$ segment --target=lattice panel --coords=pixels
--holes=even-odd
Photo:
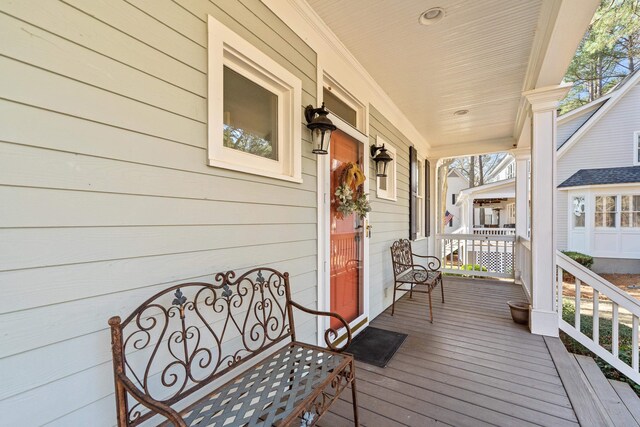
[[[512,253],[496,252],[482,252],[477,254],[477,263],[487,268],[488,272],[511,273],[513,270],[513,263],[514,261]]]

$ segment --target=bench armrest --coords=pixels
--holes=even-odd
[[[439,258],[435,256],[421,255],[416,254],[412,253],[412,256],[415,257],[425,259],[429,261],[425,264],[427,268],[432,271],[436,271],[440,269],[441,267],[441,262]]]
[[[341,348],[334,346],[330,339],[338,338],[338,333],[335,329],[331,328],[327,329],[324,334],[325,342],[330,350],[337,352],[341,352],[348,348],[352,340],[352,336],[351,331],[348,324],[344,318],[337,313],[320,311],[310,309],[303,306],[293,301],[289,301],[288,304],[304,312],[315,315],[333,317],[339,320],[344,326],[346,330],[347,334],[347,341],[345,345]]]
[[[138,389],[132,381],[123,374],[117,374],[117,379],[131,396],[138,402],[156,413],[165,417],[172,422],[175,427],[187,427],[187,425],[177,412],[169,406],[159,401],[158,401],[143,393]]]

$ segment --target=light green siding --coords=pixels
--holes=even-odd
[[[391,304],[393,292],[393,275],[390,254],[390,245],[399,238],[409,238],[409,149],[411,142],[373,106],[370,106],[369,131],[370,144],[375,144],[378,135],[396,149],[397,185],[397,201],[376,198],[375,163],[371,160],[369,174],[372,180],[370,184],[370,197],[372,209],[370,220],[373,226],[372,235],[370,242],[370,317],[374,318]],[[427,254],[428,240],[424,239],[413,243],[413,249],[418,253]]]
[[[291,273],[295,299],[315,308],[317,296],[316,160],[302,122],[302,185],[207,166],[207,14],[211,14],[301,79],[303,105],[316,103],[316,53],[258,0],[227,1],[161,0],[103,1],[67,0],[0,2],[0,39],[11,42],[0,43],[0,205],[0,286],[3,290],[0,319],[2,325],[0,410],[3,425],[112,426],[115,420],[108,317],[126,314],[153,293],[174,283],[189,280],[213,281],[212,273],[267,264]],[[315,341],[316,322],[309,316],[299,327],[304,337]]]

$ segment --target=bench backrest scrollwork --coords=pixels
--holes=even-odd
[[[247,272],[236,279],[234,271],[215,275],[215,283],[187,283],[171,287],[149,298],[121,323],[119,316],[111,318],[112,346],[115,372],[125,375],[143,394],[167,405],[173,404],[269,348],[295,334],[291,310],[289,280],[288,274],[267,268],[259,268]],[[128,396],[122,387],[116,390],[119,413],[126,413],[128,425],[135,426],[154,414]]]

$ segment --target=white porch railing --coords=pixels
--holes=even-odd
[[[515,235],[515,229],[513,228],[476,228],[474,227],[472,231],[474,233],[472,234],[491,235]]]
[[[462,274],[480,277],[514,278],[514,253],[515,235],[509,235],[448,234],[437,234],[436,239],[438,251],[442,264],[442,271],[445,273]],[[471,270],[475,265],[479,265],[482,270]],[[464,269],[467,265],[469,270]]]
[[[640,302],[636,299],[601,277],[572,260],[560,252],[556,253],[559,325],[560,329],[632,380],[640,385],[638,331],[639,333]],[[612,336],[611,349],[603,347],[600,342],[600,323],[601,317],[605,312],[609,316],[609,304],[612,327]],[[631,328],[632,343],[625,361],[621,357],[619,341],[620,323]],[[590,309],[593,319],[593,336],[589,337],[581,331],[581,313]],[[574,296],[565,297],[563,290],[563,271],[575,276]],[[562,319],[563,308],[563,302],[572,302],[575,306],[574,326]],[[581,286],[587,286],[592,289],[593,297],[589,299],[581,298],[582,291]]]
[[[531,302],[532,290],[532,281],[531,258],[531,244],[528,238],[521,236],[517,236],[516,241],[515,258],[516,256],[516,279],[520,281],[529,300]]]

